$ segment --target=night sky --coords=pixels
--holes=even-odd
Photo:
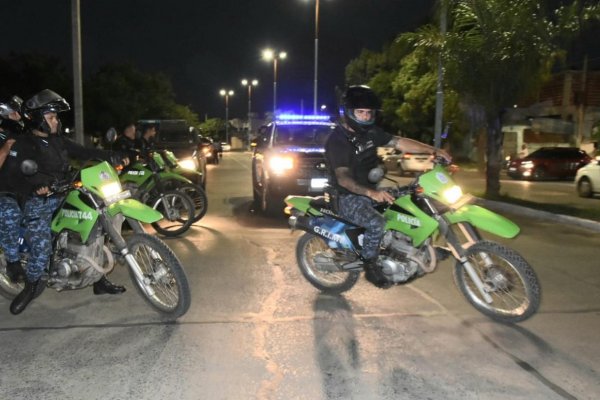
[[[219,88],[231,88],[237,93],[230,99],[230,117],[244,117],[247,110],[247,90],[241,87],[241,78],[257,78],[261,83],[252,92],[253,111],[263,112],[272,109],[273,65],[260,59],[262,49],[270,47],[287,51],[288,59],[278,64],[278,104],[281,108],[312,110],[314,70],[314,0],[220,0],[216,1],[190,0],[155,1],[147,0],[81,0],[81,15],[84,76],[93,73],[101,65],[114,62],[130,62],[143,71],[153,72],[161,71],[171,78],[179,103],[188,105],[202,117],[224,117],[224,99],[218,95]],[[335,105],[334,87],[344,83],[344,68],[350,60],[358,56],[362,47],[377,51],[399,33],[412,30],[428,21],[434,11],[434,0],[320,0],[319,45],[319,104]],[[0,0],[4,38],[0,43],[0,56],[11,52],[39,52],[58,56],[70,71],[71,61],[70,1],[24,0]]]

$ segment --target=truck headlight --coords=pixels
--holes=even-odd
[[[272,171],[276,173],[283,173],[294,168],[294,161],[292,157],[288,156],[274,156],[269,159],[269,166]]]

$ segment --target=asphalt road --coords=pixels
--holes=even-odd
[[[193,295],[191,310],[175,324],[164,321],[136,294],[125,270],[116,270],[109,279],[126,285],[129,290],[121,296],[94,296],[91,289],[62,293],[47,291],[19,316],[10,315],[7,300],[0,297],[0,399],[469,399],[597,399],[600,392],[600,348],[597,335],[600,328],[600,281],[596,233],[587,229],[525,216],[517,217],[523,233],[515,240],[502,242],[513,247],[527,259],[539,275],[544,297],[538,315],[518,325],[503,325],[491,321],[470,307],[452,284],[452,262],[444,260],[436,272],[404,286],[381,291],[363,280],[342,297],[321,295],[300,276],[293,253],[299,233],[290,234],[284,218],[267,218],[251,211],[250,156],[246,153],[226,153],[220,166],[208,166],[209,213],[184,238],[167,240],[186,267]]]

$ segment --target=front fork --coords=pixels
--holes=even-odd
[[[154,291],[151,286],[147,285],[147,279],[134,256],[130,253],[126,242],[123,238],[119,230],[113,225],[112,220],[107,214],[105,210],[102,210],[99,217],[101,223],[103,228],[122,256],[123,256],[138,282],[140,283],[139,287],[150,297],[154,296]],[[128,218],[127,219],[133,230],[137,233],[144,233],[144,230],[139,221]],[[121,224],[117,225],[122,226],[122,217],[118,216],[114,218],[121,219]]]
[[[466,243],[463,244],[456,233],[451,228],[446,219],[438,215],[438,219],[440,231],[445,237],[452,253],[465,269],[467,273],[475,285],[477,289],[485,301],[490,304],[494,301],[488,293],[483,282],[475,270],[472,264],[466,256],[466,249],[475,243],[481,240],[481,236],[470,224],[460,223],[458,225],[463,235],[466,239]],[[481,258],[486,266],[492,266],[492,259],[485,253],[480,253]]]

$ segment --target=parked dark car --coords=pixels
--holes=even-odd
[[[282,213],[285,206],[283,200],[288,195],[313,195],[322,194],[328,181],[328,173],[324,153],[324,144],[335,125],[327,119],[307,116],[287,116],[277,120],[260,128],[258,137],[253,144],[254,150],[252,165],[252,178],[254,201],[257,208],[268,214]]]
[[[512,160],[509,165],[507,173],[511,178],[516,179],[540,180],[549,179],[574,179],[578,169],[587,164],[591,161],[590,156],[584,151],[574,147],[542,147],[525,157]]]

